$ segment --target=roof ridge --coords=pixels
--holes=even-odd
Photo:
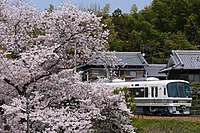
[[[172,50],[172,52],[200,52],[200,50]]]
[[[116,52],[115,50],[115,53],[142,53],[140,52]],[[114,51],[109,51],[112,52]]]
[[[174,53],[177,57],[177,58],[179,61],[179,63],[176,67],[179,65],[182,65],[180,66],[184,65],[184,64],[180,57],[176,51],[174,51]]]
[[[139,58],[143,63],[148,65],[148,63],[142,55],[141,52],[136,55],[139,57]]]

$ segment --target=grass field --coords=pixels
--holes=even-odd
[[[200,133],[200,122],[183,121],[179,120],[154,120],[140,119],[134,118],[130,120],[132,120],[132,124],[135,128],[136,126],[136,132],[139,133]]]

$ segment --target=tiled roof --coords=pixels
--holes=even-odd
[[[159,73],[160,70],[166,67],[166,64],[149,64],[147,68],[146,69],[148,74],[146,75],[149,77],[165,77],[168,76],[164,73]]]
[[[149,64],[147,62],[142,55],[141,52],[115,52],[116,57],[122,60],[122,62],[128,65],[145,65]]]
[[[122,62],[127,65],[148,65],[147,61],[145,59],[142,55],[141,52],[113,52],[117,58],[121,60],[121,62]],[[96,60],[90,63],[90,65],[103,65],[103,62],[101,60],[97,59]]]
[[[200,69],[200,51],[194,50],[172,50],[172,52],[171,56],[169,60],[166,68],[162,70],[162,72],[167,71],[173,69]]]

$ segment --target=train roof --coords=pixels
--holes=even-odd
[[[128,86],[126,87],[131,86],[141,86],[156,85],[166,85],[171,82],[180,82],[189,83],[188,81],[182,80],[148,80],[150,81],[144,80],[146,81],[142,80],[144,81],[134,81],[120,82],[114,82],[106,83],[106,85],[113,86],[119,86],[117,87],[124,86]]]

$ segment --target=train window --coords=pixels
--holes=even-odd
[[[144,92],[145,94],[144,90],[145,91],[143,87],[141,88],[130,88],[131,93],[135,96],[133,97],[144,97]]]
[[[151,97],[154,97],[154,87],[151,87]]]
[[[168,96],[171,97],[191,97],[190,88],[190,84],[181,82],[172,82],[167,85]]]
[[[145,97],[148,97],[148,87],[145,87]]]
[[[158,97],[158,87],[155,87],[155,97]]]
[[[166,88],[164,88],[164,95],[166,95]]]

